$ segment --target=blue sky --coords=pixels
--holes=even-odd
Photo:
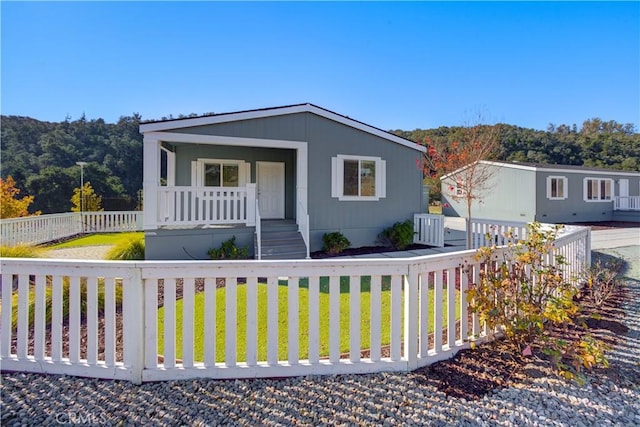
[[[309,102],[384,129],[413,129],[464,124],[481,112],[487,122],[501,122],[543,130],[550,123],[581,124],[585,119],[595,117],[640,126],[640,2],[532,3],[519,2],[467,3],[409,2],[304,3],[138,2],[75,2],[65,3],[1,1],[1,114],[30,116],[41,120],[60,121],[70,117],[104,118],[108,123],[138,111],[145,120],[171,115],[234,111]]]

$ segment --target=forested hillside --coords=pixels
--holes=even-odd
[[[14,178],[17,188],[21,189],[21,195],[34,195],[35,199],[28,211],[40,211],[44,213],[68,212],[71,207],[71,198],[74,188],[80,187],[80,168],[75,162],[82,161],[89,163],[84,168],[85,182],[89,182],[97,194],[103,197],[103,205],[107,210],[134,209],[138,201],[138,192],[142,187],[142,136],[139,132],[140,115],[135,115],[122,118],[115,124],[109,124],[100,119],[88,121],[83,117],[75,121],[68,120],[58,123],[45,122],[26,117],[1,116],[1,154],[0,175],[4,178],[10,175]]]
[[[103,119],[89,120],[83,118],[73,121],[67,120],[59,123],[45,122],[26,117],[1,116],[1,153],[0,174],[4,179],[11,174],[23,195],[35,195],[35,200],[28,210],[49,213],[70,211],[73,189],[80,186],[80,167],[75,164],[79,161],[89,162],[84,168],[85,181],[89,181],[97,194],[103,197],[103,204],[106,210],[133,209],[138,201],[138,193],[142,186],[142,137],[138,132],[140,116],[136,114],[122,118],[115,124],[105,123]],[[550,125],[546,132],[501,124],[499,135],[502,149],[499,160],[593,166],[634,171],[640,171],[640,136],[631,125],[591,118],[580,126]],[[427,137],[437,143],[447,143],[455,140],[459,127],[441,127],[436,129],[407,131],[397,130],[392,132],[422,144]]]
[[[632,171],[640,171],[640,136],[631,124],[620,124],[614,121],[605,121],[595,118],[584,122],[580,128],[575,125],[549,125],[547,131],[540,131],[503,124],[499,125],[499,136],[501,148],[499,160],[526,162],[544,164],[580,165]],[[392,132],[422,144],[427,137],[436,144],[444,144],[455,140],[460,127],[441,127],[436,129],[405,131],[399,129]]]

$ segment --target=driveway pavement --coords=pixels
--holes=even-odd
[[[591,244],[592,250],[624,247],[631,246],[640,246],[640,228],[610,228],[612,229],[594,230],[591,234]]]

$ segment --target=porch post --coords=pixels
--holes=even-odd
[[[256,196],[256,183],[249,183],[245,185],[247,189],[246,200],[246,226],[256,226],[256,205],[257,201]]]
[[[143,199],[144,203],[143,216],[143,226],[144,230],[153,230],[157,229],[158,208],[158,188],[160,172],[160,142],[158,139],[149,137],[145,135],[143,142]]]
[[[297,148],[297,162],[296,169],[297,173],[296,180],[296,195],[297,201],[296,206],[302,206],[304,212],[300,212],[300,208],[296,208],[296,222],[299,226],[302,219],[301,216],[308,213],[308,197],[307,193],[308,189],[308,155],[307,144],[305,143]]]

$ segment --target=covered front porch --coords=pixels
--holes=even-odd
[[[295,223],[308,249],[307,176],[307,146],[305,142],[272,140],[163,132],[151,132],[144,135],[144,228],[148,235],[157,236],[199,229],[202,234],[229,234],[234,227],[239,234],[255,233],[258,248],[261,242],[260,221],[264,219],[285,220]],[[211,240],[211,245],[219,243],[217,238]]]

